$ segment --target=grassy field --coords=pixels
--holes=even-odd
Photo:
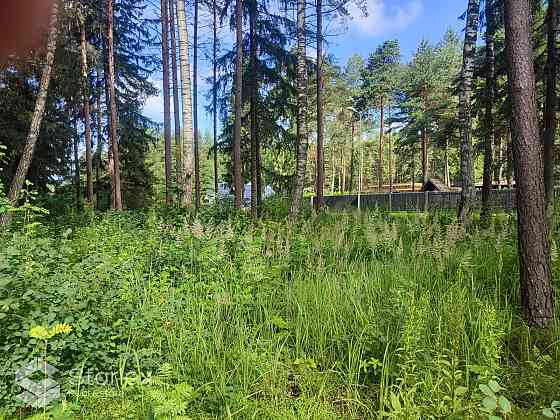
[[[253,419],[439,419],[493,418],[536,419],[555,414],[554,401],[560,400],[560,337],[558,321],[552,331],[537,334],[524,325],[519,307],[515,219],[506,215],[496,218],[490,229],[464,232],[449,214],[427,215],[364,213],[330,213],[317,218],[310,216],[291,228],[282,217],[271,215],[254,227],[244,215],[230,217],[210,208],[195,219],[178,213],[156,212],[82,216],[82,221],[22,227],[5,239],[0,256],[0,403],[6,417],[109,419],[203,419],[226,418]],[[14,381],[14,371],[28,360],[44,355],[59,371],[55,378],[61,385],[62,399],[39,411],[22,408],[16,397],[22,390]],[[41,340],[30,330],[38,326],[51,327],[58,323],[68,323],[73,331]],[[554,246],[554,278],[558,287],[558,263]]]

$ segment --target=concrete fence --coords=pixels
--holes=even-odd
[[[365,194],[360,195],[360,208],[377,208],[392,211],[425,211],[441,209],[453,209],[457,208],[460,198],[460,192],[396,192],[391,194],[387,193]],[[491,190],[490,203],[491,208],[507,210],[511,210],[515,209],[515,190],[510,189],[506,190]],[[335,209],[345,209],[358,208],[358,194],[353,195],[331,196],[325,196],[325,202],[327,207]],[[480,208],[482,194],[477,190],[474,206]]]

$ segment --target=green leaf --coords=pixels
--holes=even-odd
[[[399,397],[395,394],[391,394],[391,402],[392,408],[396,411],[400,411],[402,407],[401,406],[400,400]]]
[[[511,413],[512,409],[511,404],[508,399],[503,396],[500,396],[498,400],[498,403],[502,412],[502,413],[507,414]]]
[[[542,411],[542,413],[545,417],[550,418],[555,418],[555,414],[552,410],[551,408],[544,408]]]
[[[495,380],[490,380],[488,383],[488,385],[494,393],[496,393],[503,389]]]
[[[490,411],[494,411],[497,407],[497,403],[495,399],[487,397],[482,400],[482,404],[484,408]]]
[[[457,396],[461,396],[466,394],[468,390],[468,388],[461,386],[460,386],[455,389],[454,394]]]
[[[502,417],[498,416],[491,415],[490,417],[489,415],[489,420],[503,420]]]
[[[479,387],[480,391],[485,395],[489,397],[496,398],[495,393],[491,390],[489,386],[485,384],[480,384]]]

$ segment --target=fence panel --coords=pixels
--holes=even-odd
[[[399,211],[431,211],[441,209],[453,209],[457,208],[460,200],[460,192],[437,192],[405,192],[385,193],[363,194],[360,197],[360,208],[376,208],[384,210]],[[491,190],[490,203],[491,208],[507,210],[511,210],[515,209],[515,190],[511,189],[505,190]],[[349,209],[358,207],[358,195],[353,195],[331,196],[325,196],[325,202],[327,207],[335,209]],[[482,196],[481,191],[477,191],[475,200],[473,204],[475,208],[481,208]]]

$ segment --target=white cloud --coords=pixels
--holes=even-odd
[[[395,5],[387,5],[392,0],[366,0],[367,16],[363,16],[363,12],[353,5],[350,10],[353,17],[350,26],[356,28],[363,33],[372,36],[378,36],[401,31],[407,28],[419,17],[423,10],[422,0],[410,0],[405,4],[401,6]]]
[[[144,105],[142,113],[149,118],[156,122],[163,122],[163,110],[164,106],[163,104],[162,85],[163,85],[162,81],[151,77],[150,81],[157,87],[159,91],[158,95],[148,97]]]

